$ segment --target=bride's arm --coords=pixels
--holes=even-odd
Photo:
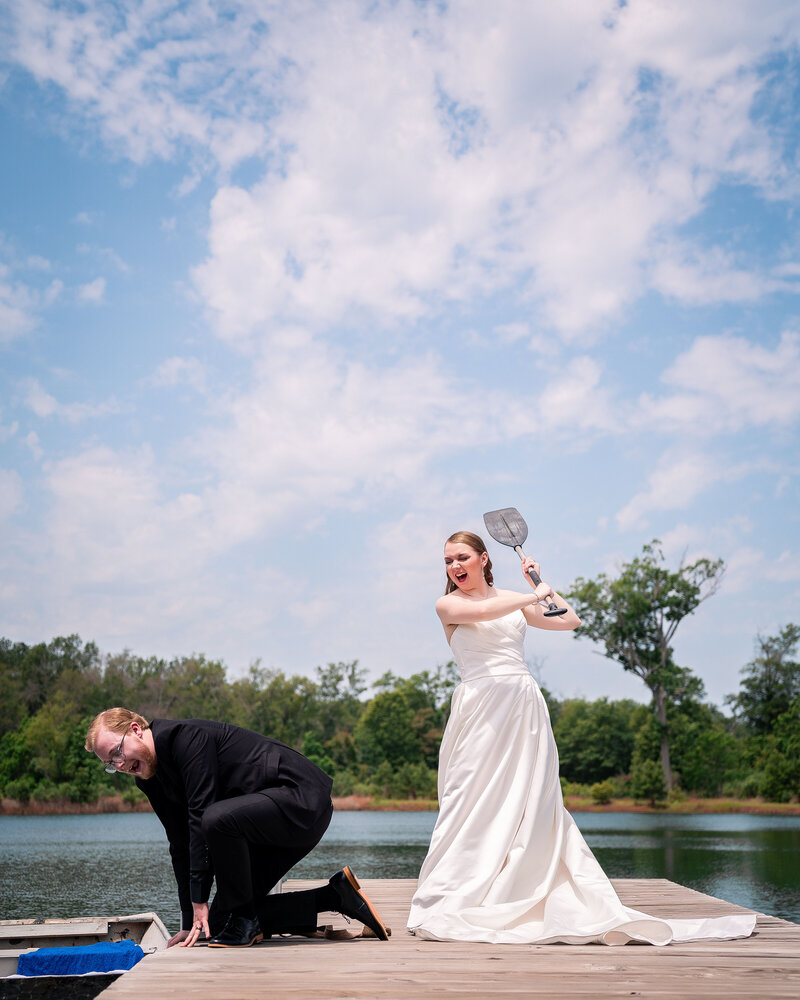
[[[546,630],[573,630],[581,624],[581,620],[565,599],[555,592],[551,592],[550,597],[536,606],[523,608],[523,613],[529,625]],[[561,616],[553,617],[544,617],[544,613],[547,609],[548,601],[553,601],[559,608],[568,607],[567,613]]]
[[[547,596],[540,604],[522,609],[527,622],[532,626],[547,630],[562,631],[573,630],[581,624],[581,620],[565,599],[558,594],[547,584],[543,581],[535,589],[542,597],[546,592]],[[531,568],[538,574],[540,569],[539,564],[527,557],[522,562],[522,569],[526,579],[532,584],[528,572]],[[544,617],[549,602],[555,603],[559,608],[568,607],[566,614],[555,617]]]
[[[535,592],[526,594],[503,590],[496,590],[495,594],[487,598],[470,598],[456,592],[440,597],[436,603],[436,611],[444,626],[473,623],[498,619],[517,610],[533,609],[540,599]]]

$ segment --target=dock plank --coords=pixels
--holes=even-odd
[[[710,941],[675,944],[663,948],[635,945],[613,948],[600,945],[500,945],[420,941],[406,932],[405,923],[416,880],[362,880],[362,885],[393,932],[390,942],[359,938],[343,941],[281,937],[241,951],[202,948],[169,950],[147,958],[101,993],[102,1000],[159,1000],[164,997],[250,1000],[267,997],[283,1000],[401,1000],[424,997],[458,1000],[469,998],[557,997],[572,1000],[642,997],[655,998],[793,998],[800,996],[800,925],[759,914],[753,937],[729,942]],[[743,911],[740,907],[665,880],[614,880],[615,889],[626,904],[661,917],[711,916]],[[318,882],[289,881],[284,890],[314,887]],[[339,927],[347,926],[340,916],[320,918]]]

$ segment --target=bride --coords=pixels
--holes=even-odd
[[[435,605],[461,674],[439,752],[439,813],[411,906],[407,927],[413,934],[426,939],[518,943],[622,944],[632,941],[663,945],[673,941],[749,936],[756,922],[753,914],[697,919],[663,920],[624,906],[564,806],[559,781],[557,752],[546,704],[524,661],[523,648],[527,626],[556,631],[574,630],[581,622],[572,608],[544,581],[526,594],[494,588],[491,561],[480,536],[463,531],[451,535],[444,547],[447,589]],[[543,617],[549,600],[568,610],[562,617]],[[540,566],[527,557],[521,567],[529,583],[528,570]]]

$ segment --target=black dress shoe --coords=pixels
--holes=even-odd
[[[209,947],[248,947],[262,940],[263,936],[258,920],[231,914],[223,930],[208,942]]]
[[[382,940],[388,940],[388,933],[383,922],[367,897],[360,889],[359,883],[349,866],[345,867],[330,878],[329,883],[336,893],[340,902],[337,910],[346,916],[359,921],[372,930],[376,937]]]

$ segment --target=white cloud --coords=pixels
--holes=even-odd
[[[698,495],[715,483],[724,475],[730,475],[730,469],[723,472],[709,455],[699,452],[662,455],[655,469],[648,477],[646,489],[634,496],[615,516],[620,530],[628,530],[646,524],[646,515],[653,511],[686,509]]]
[[[497,288],[527,273],[546,319],[568,337],[612,318],[647,287],[647,260],[674,227],[701,212],[704,197],[724,170],[745,173],[749,181],[773,182],[762,166],[769,139],[752,124],[749,112],[759,83],[754,71],[743,71],[743,62],[770,42],[766,32],[740,39],[703,16],[657,9],[662,28],[677,48],[661,51],[645,18],[636,11],[621,11],[615,31],[608,31],[598,8],[578,3],[562,10],[513,6],[515,17],[507,21],[469,4],[459,9],[458,20],[443,16],[402,50],[375,46],[376,23],[351,22],[346,47],[328,45],[329,26],[311,33],[300,55],[302,98],[272,124],[291,149],[282,171],[249,190],[224,188],[213,203],[209,258],[194,275],[225,336],[240,336],[279,316],[331,322],[356,305],[388,320],[428,312],[432,292],[458,299]],[[435,114],[439,79],[456,113],[485,124],[456,157],[451,153],[453,121]],[[736,299],[764,294],[773,287],[741,270],[717,281],[714,295]],[[650,60],[653,81],[649,93],[639,90],[642,59]],[[664,265],[656,280],[674,294],[679,277],[666,275]],[[713,37],[699,46],[693,36],[697,20]],[[679,44],[690,43],[693,60],[676,58]],[[398,73],[408,82],[402,93],[393,85]],[[402,19],[392,29],[402,34],[409,26]],[[391,117],[379,113],[390,102]]]
[[[787,549],[781,552],[776,560],[770,560],[766,567],[764,575],[765,579],[771,582],[800,582],[800,554]]]
[[[515,343],[519,341],[530,337],[530,325],[526,322],[515,322],[498,325],[494,328],[494,332],[500,339],[503,343]]]
[[[99,216],[97,212],[81,211],[71,220],[76,224],[84,226],[95,226],[99,221]]]
[[[507,434],[502,418],[508,408],[505,398],[481,393],[478,406],[474,392],[444,374],[433,356],[401,361],[393,368],[383,369],[361,362],[346,360],[319,342],[296,331],[287,335],[285,344],[275,343],[254,366],[251,389],[220,404],[218,425],[203,432],[195,444],[196,450],[216,471],[218,484],[209,498],[219,530],[231,543],[250,538],[292,509],[355,509],[389,495],[409,495],[429,477],[436,458],[459,450],[480,434],[488,444]]]
[[[738,267],[732,253],[717,246],[705,251],[676,242],[656,252],[653,266],[652,285],[663,294],[686,303],[703,305],[720,302],[734,303],[756,301],[773,292],[784,290],[800,290],[782,278],[766,276],[745,267]]]
[[[395,641],[393,669],[421,656],[400,618],[387,612],[398,580],[407,581],[409,615],[425,615],[441,581],[430,574],[430,558],[437,564],[443,538],[456,527],[474,522],[474,481],[497,473],[459,458],[480,442],[484,448],[501,447],[538,432],[519,419],[504,390],[494,391],[482,383],[460,380],[436,354],[396,360],[390,369],[363,356],[358,362],[300,328],[278,330],[269,349],[252,361],[249,386],[214,398],[214,411],[206,424],[173,447],[173,460],[165,465],[149,447],[128,449],[86,445],[42,466],[48,511],[37,537],[36,567],[48,567],[46,583],[31,569],[27,586],[41,586],[40,602],[52,609],[53,624],[63,621],[99,637],[176,635],[210,649],[229,644],[219,621],[245,629],[244,647],[263,634],[269,617],[286,611],[300,622],[313,621],[324,630],[311,646],[320,655],[363,656],[378,664],[388,635]],[[367,523],[375,510],[388,511],[347,556],[332,542],[322,576],[315,562],[288,572],[272,551],[297,524],[314,540],[324,540],[326,524]],[[553,419],[564,433],[573,420],[581,432],[587,419],[579,404],[598,392],[599,374],[577,360],[565,373],[579,394],[568,402],[563,384],[554,392]],[[90,408],[61,402],[34,379],[22,384],[26,405],[42,418],[76,419]],[[171,358],[158,368],[157,379],[168,385],[203,374],[192,358]],[[329,575],[332,566],[352,583],[352,614],[330,599]],[[357,629],[358,609],[375,598],[382,608],[368,628]],[[242,559],[268,545],[263,564],[256,557],[242,570]],[[25,443],[41,459],[38,437],[31,431]],[[27,597],[22,593],[15,605],[24,613]],[[408,555],[419,547],[424,560]],[[223,568],[232,557],[238,570]]]
[[[613,405],[610,389],[602,384],[603,369],[601,365],[591,357],[583,355],[573,358],[550,373],[550,379],[537,386],[532,394],[533,417],[531,431],[535,433],[554,431],[563,431],[576,436],[585,431],[598,431],[613,432],[619,429],[619,407]]]
[[[56,416],[70,423],[78,423],[84,420],[93,418],[120,411],[116,400],[112,399],[102,403],[94,404],[77,402],[71,403],[60,403],[55,397],[42,387],[38,380],[34,378],[29,378],[21,381],[20,386],[24,395],[24,404],[37,416],[44,419]]]
[[[43,301],[45,306],[51,306],[61,295],[65,286],[60,279],[54,279],[48,286],[44,294]]]
[[[8,425],[3,425],[0,421],[0,443],[8,440],[16,434],[19,428],[18,421],[14,420]]]
[[[736,515],[722,522],[716,521],[710,526],[695,524],[684,521],[677,524],[672,529],[661,534],[661,539],[663,551],[679,558],[685,553],[689,553],[687,558],[691,561],[702,556],[714,558],[719,551],[735,549],[741,545],[742,539],[754,535],[754,525],[748,517],[741,515]]]
[[[0,231],[0,254],[5,259],[0,261],[0,345],[30,333],[38,327],[41,313],[54,304],[60,296],[64,288],[63,281],[57,277],[48,277],[55,267],[50,260],[38,254],[26,254],[20,251],[13,239],[9,239]],[[20,273],[25,275],[24,280],[19,277]]]
[[[44,389],[36,379],[29,379],[24,382],[23,387],[25,391],[25,403],[38,417],[46,418],[56,413],[58,409],[58,404],[55,398]]]
[[[800,554],[786,548],[776,559],[754,546],[741,546],[734,550],[727,560],[724,589],[731,594],[749,593],[756,605],[775,589],[775,583],[800,583]]]
[[[36,461],[40,460],[44,453],[40,443],[38,435],[35,431],[31,431],[24,437],[24,441]]]
[[[186,143],[208,146],[219,163],[229,165],[264,148],[263,107],[257,99],[271,78],[280,77],[283,53],[274,51],[269,32],[263,32],[263,5],[243,3],[236,12],[217,12],[212,4],[197,5],[163,16],[149,8],[129,8],[111,12],[101,3],[89,3],[81,10],[60,8],[44,0],[26,0],[12,5],[15,31],[13,54],[41,82],[49,81],[62,88],[69,99],[102,127],[107,141],[138,164],[154,157],[167,157]],[[80,212],[75,220],[83,224],[94,223],[95,212]]]
[[[378,666],[377,675],[388,669],[409,673],[414,669],[430,669],[451,658],[440,626],[433,611],[433,604],[444,588],[442,552],[444,539],[453,531],[469,525],[456,498],[446,488],[440,491],[435,489],[415,498],[413,509],[407,510],[393,520],[383,519],[369,531],[356,578],[359,598],[343,602],[333,599],[329,587],[319,588],[320,616],[315,618],[298,602],[296,613],[303,616],[309,628],[319,628],[319,621],[324,621],[328,647],[345,651],[356,649],[361,660]],[[422,623],[422,630],[408,627],[411,622]],[[371,613],[363,614],[367,605]]]
[[[195,496],[180,495],[171,500],[162,497],[152,451],[146,447],[130,452],[117,453],[104,446],[98,446],[46,466],[46,486],[52,497],[52,507],[48,527],[53,555],[61,566],[74,565],[70,576],[87,584],[127,579],[136,585],[188,576],[201,565],[207,552],[202,543],[204,534],[200,522],[201,505]]]
[[[710,251],[702,213],[721,183],[749,198],[771,197],[776,214],[796,191],[776,113],[776,59],[798,40],[796,4],[731,0],[723,19],[713,5],[568,1],[561,4],[466,0],[449,4],[336,2],[146,5],[11,0],[17,27],[11,57],[65,101],[57,126],[78,143],[104,141],[133,197],[145,190],[143,162],[171,159],[169,196],[182,211],[162,225],[195,257],[194,288],[220,334],[247,347],[232,377],[221,352],[184,348],[221,362],[211,373],[194,357],[167,357],[143,383],[169,387],[215,382],[187,439],[177,443],[157,407],[169,401],[150,392],[127,432],[162,434],[154,451],[109,447],[120,421],[92,427],[91,447],[58,429],[58,451],[26,427],[19,435],[35,458],[62,456],[44,467],[51,508],[45,530],[31,532],[43,597],[17,601],[22,614],[46,605],[42,619],[107,635],[180,635],[180,644],[236,641],[249,648],[268,617],[287,609],[335,655],[363,640],[376,664],[395,651],[402,667],[413,661],[423,618],[442,641],[430,608],[418,551],[439,553],[443,534],[474,519],[478,501],[501,489],[520,493],[549,472],[553,494],[569,492],[565,445],[590,445],[595,434],[665,436],[667,455],[645,470],[630,502],[617,500],[619,527],[637,529],[665,509],[666,544],[703,549],[702,501],[715,485],[747,474],[717,454],[669,446],[673,436],[763,427],[786,434],[797,415],[797,341],[757,344],[754,335],[700,338],[665,372],[663,386],[635,409],[618,401],[625,366],[615,351],[592,357],[588,345],[648,291],[684,304],[752,303],[791,287],[797,264],[773,268],[757,242],[733,239]],[[365,536],[351,549],[328,545],[355,610],[343,610],[318,570],[273,553],[297,523],[317,542],[354,523]],[[30,330],[42,306],[64,300],[62,281],[40,267],[38,292],[0,272],[0,315]],[[43,420],[76,422],[115,410],[116,403],[65,403],[33,379],[23,384],[24,404]],[[611,519],[583,508],[584,530],[565,544],[591,560],[585,526],[598,523],[600,547]],[[69,281],[74,306],[77,281],[125,263],[96,246],[104,265]],[[537,375],[529,403],[516,401],[523,367]],[[187,249],[209,206],[208,244]],[[735,524],[712,540],[738,551]],[[742,537],[760,554],[763,536],[741,524]],[[588,449],[582,485],[597,473],[597,456]],[[73,219],[81,226],[111,223],[86,211]],[[375,621],[359,628],[359,611],[379,604]],[[442,354],[411,355],[426,336]],[[89,302],[105,298],[104,285],[83,285]],[[576,528],[553,525],[551,547]],[[642,344],[643,378],[657,351]],[[626,471],[619,465],[607,473],[617,489]],[[790,574],[791,559],[780,557],[773,572]],[[194,344],[206,333],[189,319]]]
[[[92,281],[79,287],[77,292],[79,300],[93,304],[100,304],[104,299],[106,288],[106,279],[102,277],[98,277]]]
[[[205,368],[198,359],[193,357],[179,357],[175,356],[164,360],[147,380],[149,384],[159,387],[169,387],[186,383],[199,392],[203,392],[205,388]]]
[[[51,597],[65,615],[70,608],[85,618],[87,610],[79,595],[104,591],[88,612],[94,634],[120,634],[145,628],[149,635],[190,626],[194,641],[226,642],[214,620],[224,619],[227,629],[240,626],[251,639],[279,609],[327,630],[314,647],[351,649],[357,631],[354,619],[348,635],[340,601],[331,601],[328,584],[320,588],[320,566],[309,566],[306,586],[299,570],[288,580],[273,561],[241,578],[220,579],[215,560],[228,555],[240,544],[274,539],[292,522],[314,532],[338,507],[360,512],[373,502],[399,495],[413,499],[413,506],[440,512],[433,522],[438,552],[442,511],[455,509],[435,464],[481,432],[489,444],[493,435],[483,429],[487,400],[440,374],[435,358],[422,358],[387,371],[346,361],[299,331],[286,331],[281,342],[254,366],[254,382],[246,394],[221,401],[217,423],[186,442],[182,450],[202,488],[173,495],[150,448],[122,452],[99,445],[45,466],[46,486],[52,501],[47,523],[47,560],[59,582]],[[363,651],[360,636],[354,656],[369,652],[378,662],[386,628],[374,625]],[[378,549],[400,544],[402,532],[380,528]],[[385,575],[371,570],[372,577],[352,590],[366,595]],[[112,595],[123,606],[114,620]],[[491,413],[490,423],[500,427],[499,411]],[[498,397],[487,405],[505,408]]]
[[[747,426],[789,425],[800,417],[800,334],[785,332],[773,349],[732,335],[699,337],[663,374],[662,381],[674,389],[674,393],[655,399],[647,395],[641,396],[639,417],[665,429],[686,429],[698,434],[738,431]]]
[[[77,253],[97,259],[107,261],[122,273],[130,273],[130,266],[119,255],[113,248],[97,246],[85,243],[81,243],[76,248]]]
[[[25,264],[28,268],[40,271],[49,271],[51,268],[51,262],[47,259],[39,255],[31,255],[26,259]]]
[[[24,497],[24,490],[21,478],[15,470],[4,469],[0,468],[0,521],[6,520],[21,507]]]
[[[277,320],[329,325],[362,309],[382,325],[427,314],[448,300],[465,300],[519,283],[564,337],[593,336],[652,283],[667,294],[737,301],[764,295],[776,287],[749,264],[705,261],[675,237],[679,227],[702,212],[708,194],[723,180],[744,181],[777,197],[794,183],[781,155],[781,139],[753,110],[770,85],[761,67],[779,45],[788,52],[800,37],[796,8],[789,3],[727,3],[725,19],[710,7],[671,5],[649,0],[619,7],[580,0],[552,6],[510,0],[489,6],[476,0],[452,5],[401,3],[368,9],[355,2],[265,6],[246,0],[224,15],[213,5],[196,5],[163,17],[130,8],[112,18],[100,2],[68,9],[32,0],[15,6],[14,58],[40,79],[53,82],[103,130],[109,144],[137,162],[196,151],[188,177],[191,186],[210,168],[225,173],[248,157],[264,163],[264,178],[249,189],[224,183],[213,200],[208,255],[194,279],[224,337],[250,337]]]
[[[31,331],[35,325],[34,304],[34,296],[31,290],[24,285],[11,279],[9,268],[0,263],[0,343],[8,342]]]

